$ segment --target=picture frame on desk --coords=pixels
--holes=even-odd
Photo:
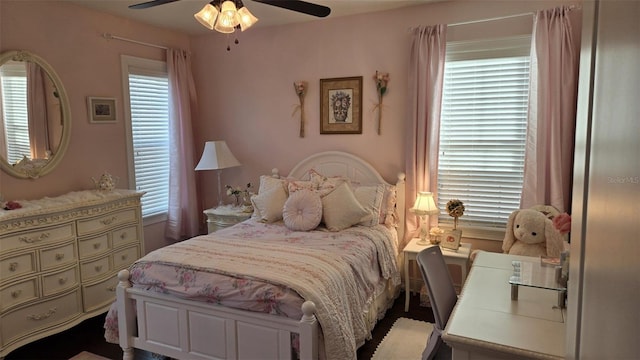
[[[450,230],[446,230],[442,236],[442,239],[440,243],[440,246],[447,249],[456,250],[460,247],[461,237],[462,231],[459,229],[454,229]]]

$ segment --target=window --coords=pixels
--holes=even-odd
[[[7,150],[6,157],[8,163],[12,164],[18,162],[25,156],[31,159],[31,153],[28,124],[27,97],[27,77],[26,66],[20,62],[8,62],[2,66],[2,69],[0,89],[2,89],[2,116],[5,121],[4,138],[3,140]]]
[[[169,90],[168,77],[165,63],[126,56],[122,56],[122,60],[125,82],[125,110],[130,121],[128,128],[129,136],[130,183],[134,184],[136,190],[147,192],[142,198],[142,214],[148,224],[151,217],[164,221],[168,208],[169,186]]]
[[[485,230],[501,230],[502,234],[511,211],[518,209],[522,189],[523,179],[528,103],[530,36],[515,38],[476,42],[460,42],[447,44],[440,136],[440,145],[438,179],[438,207],[443,210],[439,218],[440,223],[452,224],[453,220],[444,210],[448,201],[455,198],[464,202],[466,210],[460,222],[466,229]]]

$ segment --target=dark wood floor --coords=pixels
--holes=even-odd
[[[32,360],[44,359],[49,360],[66,360],[83,351],[87,351],[111,359],[121,359],[122,351],[118,345],[107,343],[104,339],[104,332],[103,328],[104,314],[85,321],[69,330],[34,342],[17,349],[6,356],[4,360],[15,360],[19,359]],[[369,360],[375,351],[377,346],[398,317],[406,317],[429,322],[433,322],[433,316],[430,308],[420,307],[418,295],[411,296],[410,308],[409,312],[404,312],[404,293],[401,293],[400,297],[396,300],[393,307],[389,309],[384,319],[380,320],[373,332],[373,338],[363,345],[358,351],[358,360]],[[443,346],[438,353],[437,359],[450,359],[450,349]],[[152,358],[149,353],[136,352],[136,360]]]

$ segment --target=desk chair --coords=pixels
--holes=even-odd
[[[431,360],[435,355],[442,342],[441,335],[444,330],[453,309],[457,301],[457,296],[452,279],[439,246],[433,246],[420,251],[417,256],[417,260],[427,291],[429,297],[435,320],[435,325],[429,338],[425,349],[422,356],[422,360]]]

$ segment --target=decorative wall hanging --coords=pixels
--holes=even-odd
[[[116,122],[116,98],[111,98],[87,97],[87,103],[89,115],[89,119],[91,123],[112,123]]]
[[[296,113],[299,108],[300,112],[300,132],[299,136],[303,139],[305,132],[304,107],[304,98],[306,94],[308,87],[308,83],[305,81],[298,81],[293,83],[294,89],[299,99],[300,104],[296,106],[292,116]]]
[[[379,136],[381,133],[382,110],[383,96],[387,90],[387,83],[389,82],[390,78],[388,73],[381,73],[377,71],[374,76],[374,80],[376,84],[376,91],[378,99],[378,103],[375,105],[374,110],[378,109],[378,117],[377,132]]]
[[[320,134],[362,134],[362,76],[359,77],[348,77],[342,78],[320,79]]]

